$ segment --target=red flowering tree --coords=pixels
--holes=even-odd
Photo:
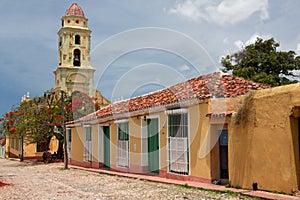
[[[2,125],[1,128],[1,132],[7,135],[15,137],[24,139],[27,143],[34,143],[38,142],[44,145],[44,149],[47,150],[51,138],[54,136],[59,140],[59,145],[58,154],[62,155],[63,150],[63,136],[58,132],[54,132],[54,126],[57,126],[60,132],[62,132],[62,119],[63,121],[62,112],[61,95],[53,90],[45,92],[44,96],[26,100],[21,102],[19,106],[13,108],[11,112],[5,113],[0,120]],[[71,97],[64,97],[65,111],[65,122],[69,121],[73,119],[71,101]]]
[[[44,149],[47,150],[51,138],[55,135],[59,142],[58,155],[63,155],[63,143],[62,128],[63,117],[62,116],[62,100],[61,93],[51,90],[45,92],[43,96],[23,101],[17,106],[13,108],[11,112],[5,113],[1,119],[0,117],[0,122],[2,125],[0,130],[4,134],[22,139],[29,143],[34,143],[38,142],[44,145]],[[94,111],[95,109],[95,100],[88,95],[80,92],[73,92],[72,97],[64,95],[64,110],[65,116],[64,120],[65,122],[82,117]],[[54,131],[55,126],[58,128],[59,132]]]
[[[97,104],[93,98],[86,94],[81,92],[74,92],[72,95],[72,108],[73,118],[76,119],[80,118],[95,111],[95,108]]]

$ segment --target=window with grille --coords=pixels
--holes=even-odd
[[[92,160],[92,128],[90,127],[86,127],[85,130],[85,144],[84,159],[87,162],[91,162]]]
[[[169,114],[168,117],[168,148],[169,162],[168,160],[169,167],[169,171],[172,172],[181,174],[188,175],[189,171],[189,159],[188,154],[189,156],[188,134],[188,114],[186,113],[182,113],[178,114]]]
[[[16,143],[16,138],[11,138],[11,148],[15,149]]]
[[[124,167],[128,167],[129,165],[129,126],[128,122],[124,122],[126,123],[119,123],[118,126],[118,165]]]

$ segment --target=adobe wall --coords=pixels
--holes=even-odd
[[[300,106],[300,84],[289,85],[255,92],[253,96],[245,99],[244,103],[245,107],[243,114],[237,113],[232,119],[229,128],[230,135],[229,140],[229,177],[230,181],[233,186],[240,186],[243,188],[252,188],[252,183],[258,183],[258,189],[276,191],[288,193],[298,190],[297,173],[297,167],[299,169],[298,130],[297,118],[292,116],[292,108],[295,106]]]

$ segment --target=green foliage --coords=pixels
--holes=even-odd
[[[62,150],[63,142],[62,129],[63,131],[63,120],[66,122],[74,120],[74,117],[82,117],[94,111],[94,103],[92,98],[83,93],[77,92],[71,96],[65,96],[62,98],[62,93],[59,91],[50,90],[45,92],[43,96],[25,100],[15,107],[9,112],[3,115],[3,118],[0,118],[0,133],[19,138],[24,137],[26,141],[31,143],[42,142],[46,145],[49,144],[51,138],[54,136],[59,140],[59,149]],[[64,100],[64,119],[62,115],[62,99]],[[54,127],[56,126],[59,132],[54,132]]]
[[[1,118],[1,129],[4,134],[13,136],[18,138],[25,137],[28,142],[49,142],[50,138],[55,135],[59,140],[63,140],[62,136],[54,132],[54,125],[62,129],[62,116],[61,101],[60,94],[56,93],[53,91],[48,91],[41,97],[37,97],[32,99],[28,99],[21,102],[17,107],[13,108],[11,112],[4,114],[3,118]],[[72,120],[72,116],[71,109],[66,109],[71,106],[65,106],[65,121]],[[71,102],[71,98],[65,98],[65,105],[69,105]]]
[[[181,185],[183,188],[193,188],[186,183]]]
[[[272,86],[272,87],[276,86],[289,84],[299,82],[291,79],[296,77],[293,70],[299,70],[300,66],[300,56],[296,56],[296,53],[293,51],[283,52],[285,51],[277,51],[279,44],[272,38],[264,41],[263,39],[257,38],[256,42],[247,46],[241,51],[221,58],[221,63],[223,67],[222,70],[225,72],[232,71],[233,75],[257,82]]]
[[[255,92],[256,91],[251,91],[245,98],[243,101],[243,103],[234,116],[233,121],[234,119],[235,124],[241,124],[239,123],[244,122],[246,123],[248,119],[250,111],[252,107],[252,102]]]

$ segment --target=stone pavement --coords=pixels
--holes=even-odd
[[[187,182],[162,178],[155,176],[150,176],[144,175],[123,173],[99,169],[91,169],[78,167],[70,165],[70,170],[62,170],[63,163],[55,163],[47,164],[32,162],[22,162],[5,159],[0,159],[0,181],[10,185],[4,186],[0,183],[0,199],[28,199],[33,200],[56,199],[67,200],[86,199],[90,200],[111,199],[253,199],[243,194],[255,197],[262,197],[270,199],[298,199],[292,196],[275,194],[258,191],[241,190],[232,188],[205,183],[187,181]],[[192,187],[200,188],[211,189],[216,191],[196,189]]]
[[[152,181],[154,182],[171,184],[180,185],[187,185],[192,187],[220,191],[230,191],[251,197],[258,198],[276,200],[299,200],[300,198],[300,197],[293,196],[262,191],[257,191],[241,189],[232,188],[228,188],[224,186],[207,183],[192,181],[185,181],[169,179],[156,176],[145,175],[141,174],[133,174],[113,171],[102,169],[85,168],[73,165],[69,165],[70,168],[85,170],[93,172],[108,174],[131,178],[142,180]],[[61,166],[63,166],[62,163]]]
[[[130,178],[102,173],[101,171],[97,171],[79,170],[73,167],[69,170],[64,170],[61,163],[54,163],[48,164],[33,162],[22,162],[5,159],[0,159],[0,181],[10,185],[0,186],[0,199],[7,200],[18,199],[27,200],[44,200],[48,199],[63,200],[79,200],[84,199],[89,200],[114,199],[123,199],[127,200],[138,199],[144,200],[145,199],[183,199],[234,199],[253,199],[236,193],[209,191],[180,186],[173,184],[167,184],[143,180],[135,178]]]

